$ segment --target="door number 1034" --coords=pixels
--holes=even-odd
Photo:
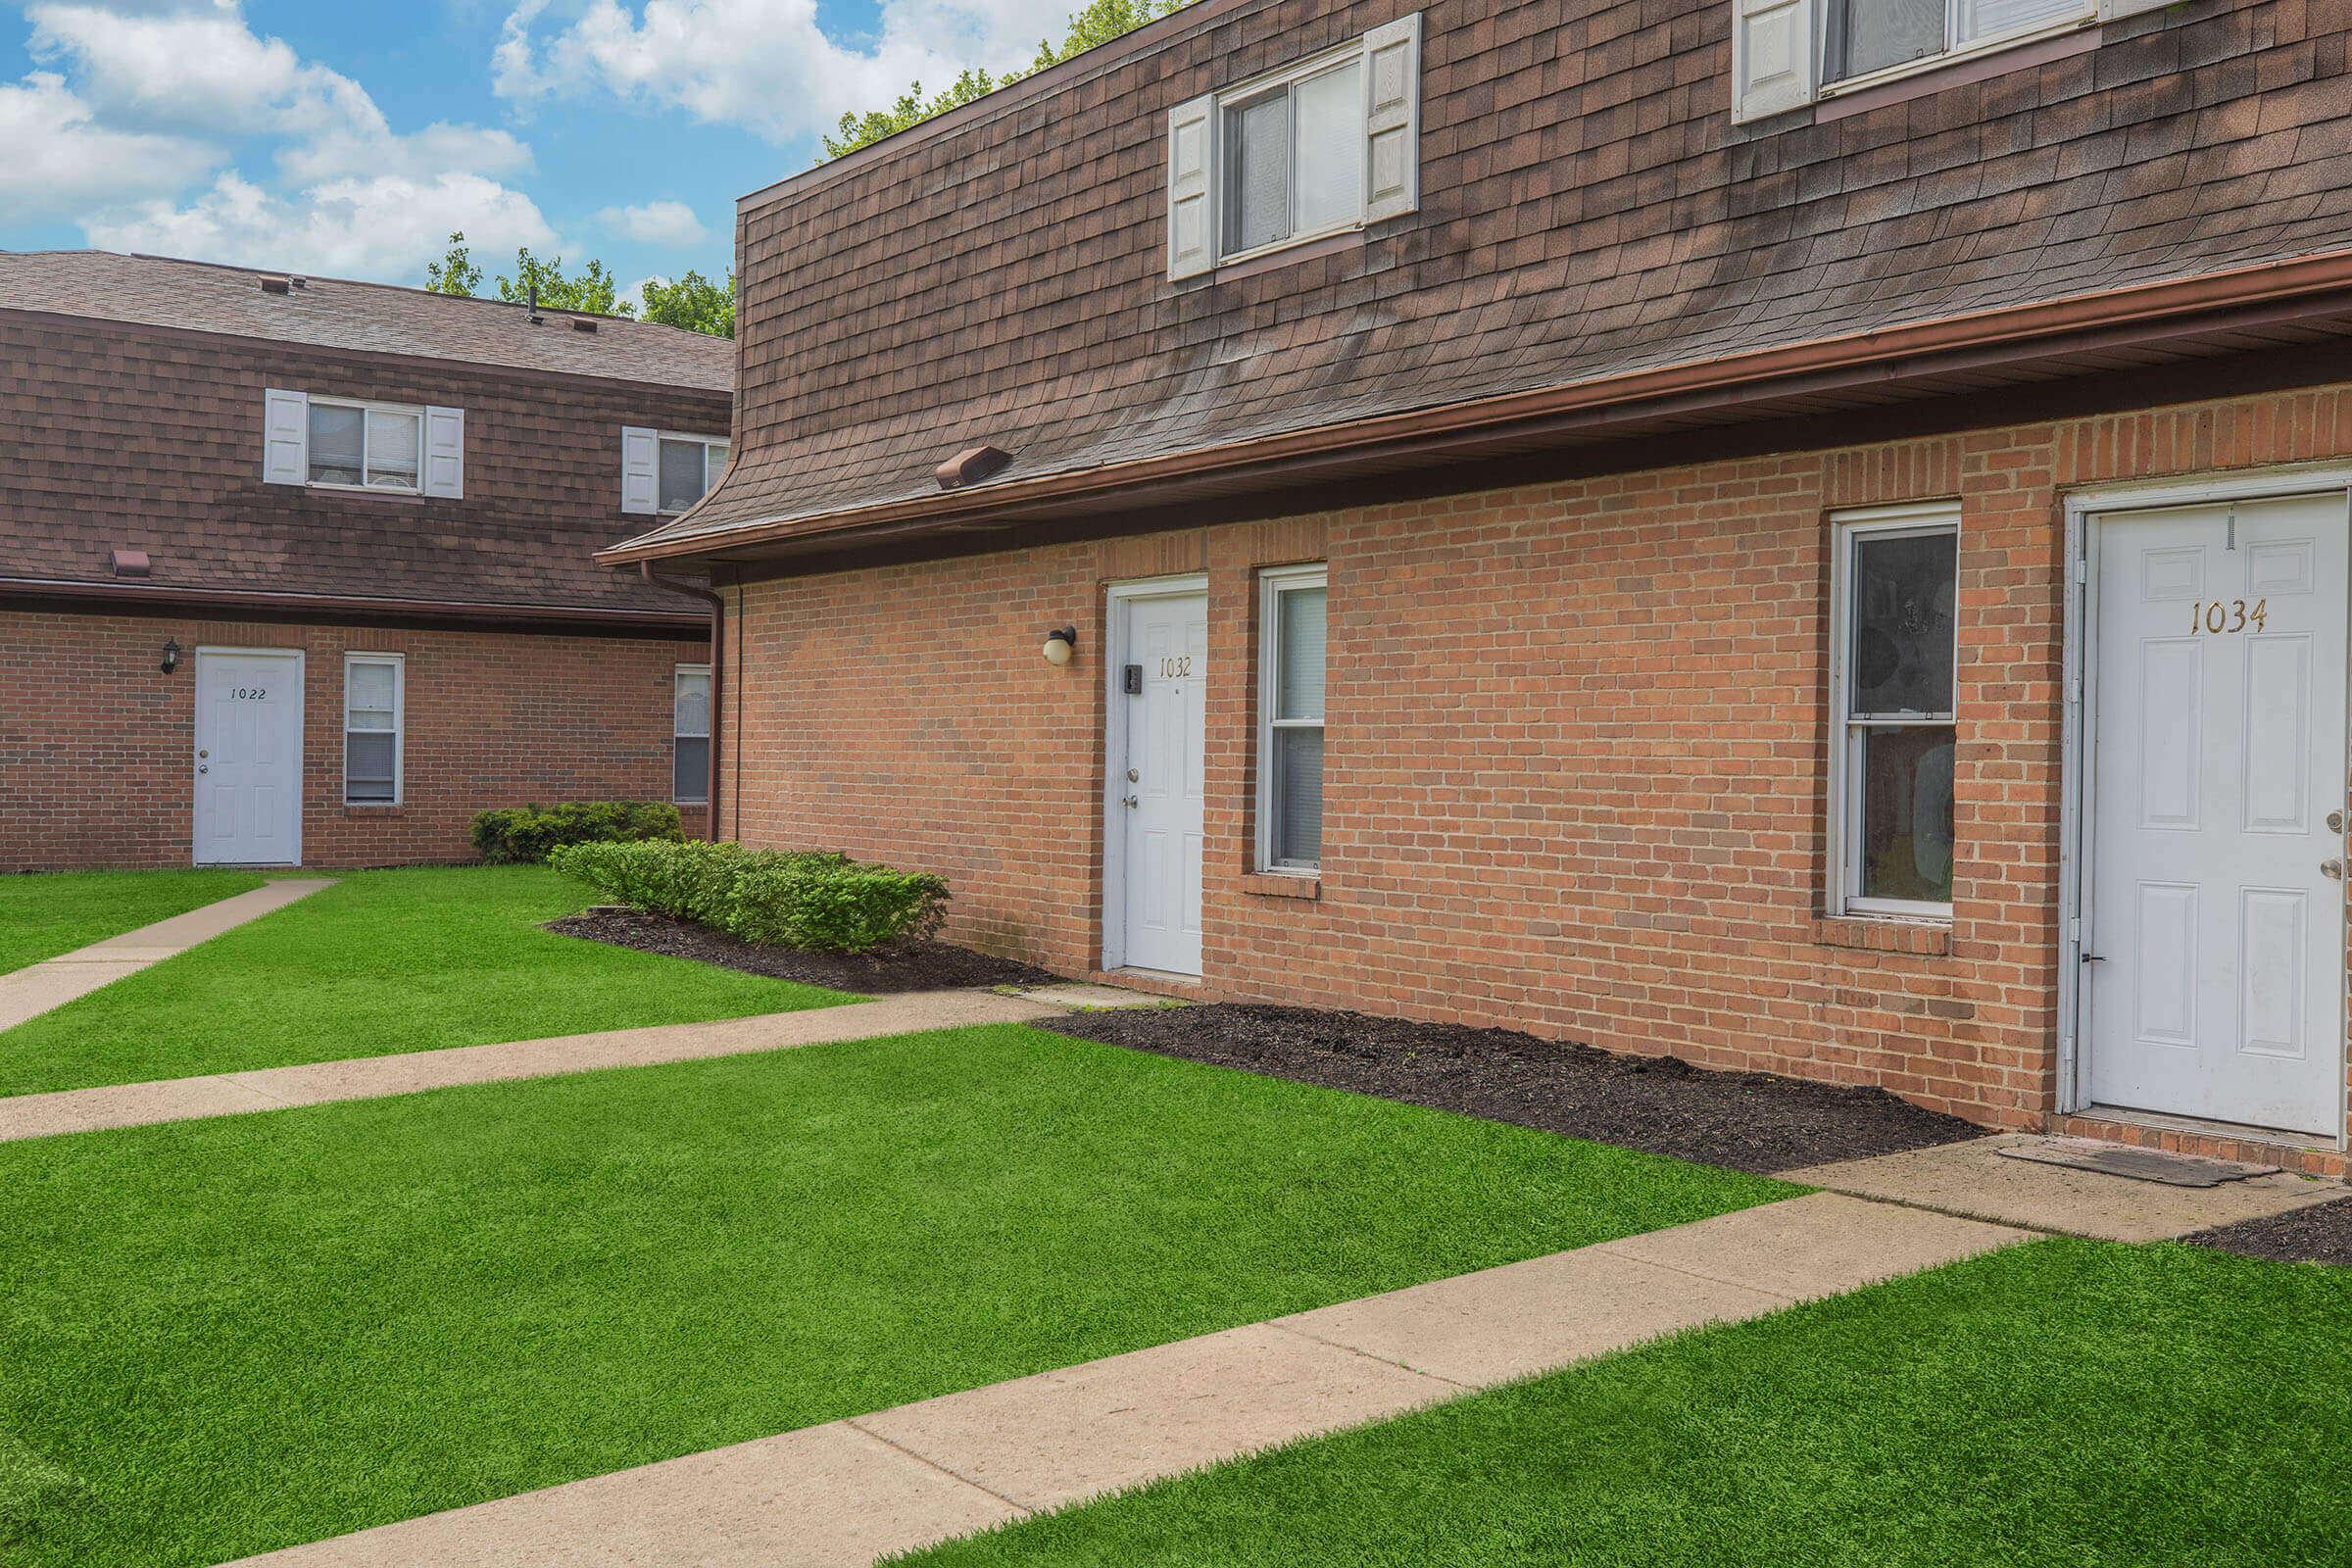
[[[2258,632],[2267,629],[2267,597],[2255,602],[2250,609],[2245,600],[2198,602],[2192,606],[2191,633],[2224,634],[2243,632],[2250,624]]]

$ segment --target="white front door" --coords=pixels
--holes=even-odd
[[[199,651],[196,658],[195,756],[192,760],[194,857],[196,863],[293,864],[300,861],[303,683],[303,659],[298,652]]]
[[[1105,880],[1110,893],[1105,966],[1144,968],[1187,975],[1200,974],[1207,603],[1204,591],[1163,594],[1127,593],[1114,600],[1113,625],[1125,619],[1112,691],[1110,766],[1114,816],[1107,841],[1117,860]]]
[[[2346,804],[2346,503],[2339,494],[2109,514],[2093,518],[2095,662],[2086,698],[2091,773],[2087,888],[2081,966],[2090,1099],[2095,1104],[2304,1133],[2339,1130],[2345,967],[2341,811]]]

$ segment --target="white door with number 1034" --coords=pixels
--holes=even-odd
[[[192,760],[194,860],[201,864],[294,864],[300,859],[302,661],[298,654],[199,651],[196,660],[195,756]]]
[[[1203,759],[1207,611],[1204,593],[1128,600],[1123,669],[1139,671],[1133,692],[1124,678],[1114,700],[1124,704],[1124,757],[1115,757],[1122,878],[1122,965],[1195,976],[1201,971],[1201,886],[1205,791]]]
[[[2343,1078],[2343,811],[2346,802],[2346,506],[2341,494],[2107,514],[2094,519],[2096,659],[2088,710],[2092,777],[2082,972],[2089,1097],[2098,1105],[2317,1135],[2338,1131]]]

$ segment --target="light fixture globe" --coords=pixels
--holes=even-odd
[[[1072,657],[1077,639],[1075,627],[1064,627],[1050,631],[1043,645],[1042,654],[1047,662],[1057,667],[1068,664]]]

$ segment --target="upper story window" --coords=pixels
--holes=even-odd
[[[1831,94],[1866,86],[2172,4],[2177,0],[1730,0],[1734,8],[1733,121],[1740,123],[1786,113]]]
[[[725,437],[678,434],[640,427],[625,427],[622,432],[622,511],[640,514],[678,514],[690,509],[715,483],[727,465],[730,445]]]
[[[464,492],[465,422],[464,410],[383,403],[272,388],[265,396],[264,477],[268,483],[460,499]]]
[[[1190,101],[1170,111],[1168,138],[1168,271],[1172,280],[1208,271],[1219,265],[1365,225],[1417,209],[1419,15],[1414,14],[1285,69]]]

